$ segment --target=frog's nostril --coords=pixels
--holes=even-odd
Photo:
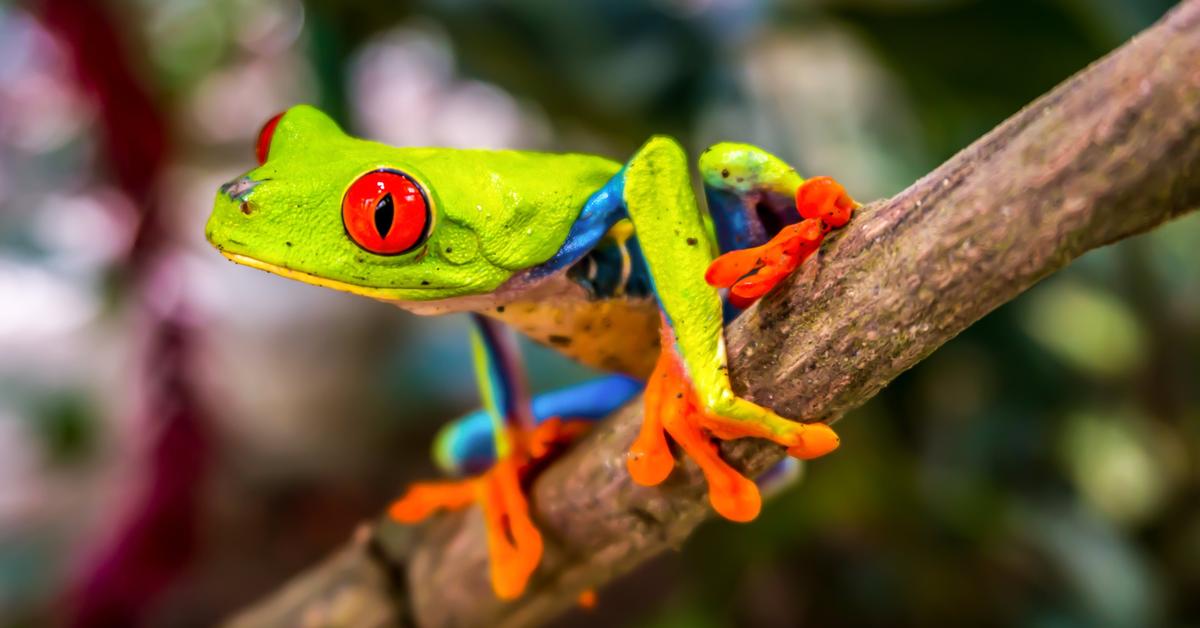
[[[224,184],[220,188],[220,192],[235,201],[244,202],[246,198],[255,187],[261,183],[246,176],[244,176]]]

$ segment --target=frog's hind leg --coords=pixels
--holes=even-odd
[[[677,142],[657,136],[646,143],[624,169],[623,201],[640,239],[662,312],[662,355],[647,390],[645,422],[626,462],[634,481],[651,486],[663,480],[674,465],[663,434],[670,434],[702,468],[709,482],[710,501],[721,514],[734,520],[748,520],[758,513],[760,498],[755,484],[742,477],[719,458],[711,439],[765,438],[785,446],[794,457],[809,458],[829,452],[838,445],[836,434],[825,424],[790,421],[761,406],[735,395],[731,388],[726,370],[721,297],[704,279],[704,272],[712,261],[712,248],[701,244],[705,226],[689,181],[686,157]]]
[[[395,521],[408,524],[420,522],[440,510],[451,511],[462,509],[474,503],[477,499],[476,480],[472,478],[467,480],[419,482],[410,485],[403,496],[389,506],[389,516]]]
[[[665,439],[667,433],[695,461],[705,476],[712,506],[723,517],[736,521],[750,521],[756,517],[761,507],[761,499],[756,485],[721,459],[713,440],[702,431],[703,410],[680,362],[671,350],[664,350],[650,379],[647,383],[643,424],[637,438],[630,449],[627,466],[632,478],[639,484],[653,486],[665,480],[674,467],[674,458]],[[669,327],[664,324],[663,347],[670,347]]]
[[[627,466],[632,478],[639,484],[653,486],[664,481],[674,467],[674,458],[664,436],[669,435],[697,464],[705,476],[711,505],[721,516],[734,521],[750,521],[756,517],[761,507],[761,498],[757,485],[720,458],[714,439],[728,440],[746,437],[764,438],[788,446],[789,454],[799,458],[817,457],[835,449],[839,443],[837,437],[829,427],[821,423],[807,424],[785,420],[767,409],[729,394],[724,398],[735,403],[716,404],[701,398],[677,352],[678,345],[673,330],[664,319],[662,345],[664,349],[645,390],[645,414],[640,432],[630,449]],[[730,409],[744,413],[736,416]]]

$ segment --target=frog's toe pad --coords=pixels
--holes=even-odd
[[[829,177],[822,176],[810,178],[800,185],[796,193],[796,206],[801,218],[819,220],[830,228],[840,228],[848,222],[857,204],[837,181]]]
[[[801,459],[810,459],[820,457],[837,449],[840,444],[840,439],[831,427],[823,423],[809,423],[804,425],[801,435],[800,443],[789,447],[788,454],[793,457]]]
[[[663,482],[670,474],[674,467],[675,461],[665,436],[665,431],[662,420],[664,397],[668,383],[662,372],[663,357],[661,356],[647,384],[644,395],[644,414],[642,426],[626,457],[626,467],[635,483],[644,486],[655,486]]]

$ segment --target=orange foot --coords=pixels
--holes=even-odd
[[[710,503],[721,516],[734,521],[751,521],[760,512],[762,500],[757,485],[721,459],[714,439],[729,440],[746,437],[765,438],[787,446],[789,454],[799,458],[815,458],[837,448],[838,438],[831,428],[821,423],[806,424],[775,418],[779,423],[731,420],[709,411],[701,404],[678,356],[669,348],[674,346],[674,337],[664,323],[663,350],[645,389],[645,414],[641,430],[627,457],[627,467],[634,481],[645,486],[654,486],[664,481],[674,467],[674,459],[665,437],[667,433],[699,466],[707,481]]]
[[[587,430],[588,423],[583,421],[564,421],[556,417],[545,421],[530,432],[510,430],[509,442],[514,444],[510,453],[497,461],[492,468],[478,476],[464,480],[414,483],[389,509],[389,515],[398,522],[408,524],[420,522],[438,511],[450,511],[462,509],[474,503],[481,504],[484,515],[490,559],[490,576],[494,592],[500,599],[514,599],[520,596],[541,558],[543,547],[541,536],[530,518],[528,502],[524,492],[533,473],[560,452],[563,447]]]
[[[805,181],[796,191],[796,206],[803,220],[783,229],[767,243],[760,246],[726,253],[714,260],[706,272],[706,281],[713,286],[730,288],[729,299],[731,304],[739,308],[746,308],[773,288],[818,249],[826,233],[847,223],[856,204],[840,184],[828,177],[815,177]]]

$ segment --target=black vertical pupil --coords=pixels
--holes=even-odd
[[[381,238],[386,238],[392,227],[394,222],[394,202],[391,193],[386,193],[377,203],[373,217],[375,226]]]

